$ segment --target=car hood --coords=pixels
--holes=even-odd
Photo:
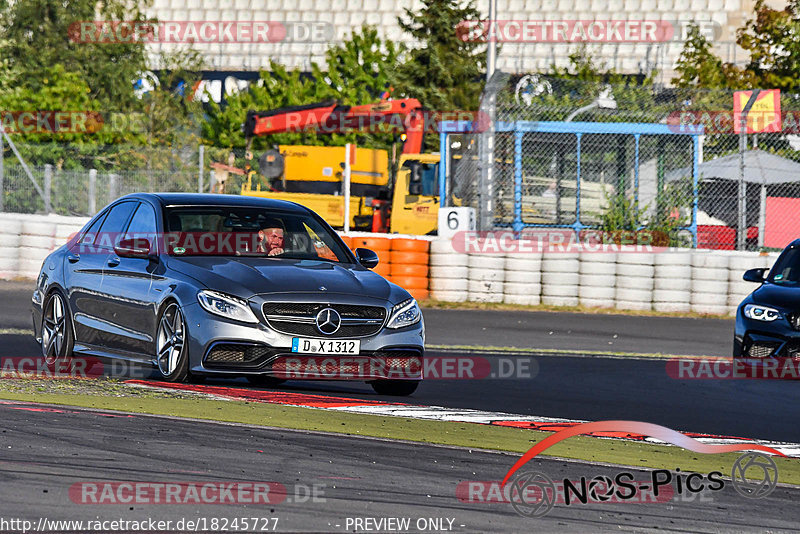
[[[775,306],[786,309],[800,309],[800,287],[794,286],[780,286],[769,283],[765,283],[753,292],[752,297],[754,301],[759,304]]]
[[[193,278],[208,288],[247,299],[257,294],[284,293],[317,293],[321,292],[363,296],[387,300],[393,303],[401,301],[407,293],[379,275],[360,266],[313,260],[300,260],[269,258],[204,257],[169,257],[168,264],[170,268]]]

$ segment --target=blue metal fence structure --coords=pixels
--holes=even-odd
[[[692,143],[692,218],[690,226],[681,228],[690,232],[693,240],[693,247],[697,247],[697,231],[698,191],[701,139],[704,134],[703,126],[682,126],[678,128],[666,124],[611,122],[518,121],[512,122],[503,122],[499,121],[494,124],[493,132],[514,132],[514,214],[513,221],[510,225],[516,233],[527,227],[540,227],[571,228],[577,233],[592,227],[581,222],[580,200],[581,172],[581,139],[583,135],[592,134],[629,135],[634,137],[634,189],[637,202],[639,191],[639,140],[642,135],[675,136],[690,136]],[[522,220],[522,186],[523,182],[522,159],[522,138],[527,133],[571,134],[576,136],[577,167],[576,178],[576,220],[570,224],[557,224],[527,223]],[[449,151],[449,135],[454,134],[474,134],[472,122],[468,121],[444,121],[439,123],[441,163],[439,169],[439,190],[441,207],[446,207]],[[497,226],[509,226],[509,224],[497,224]],[[484,132],[480,135],[491,135]]]

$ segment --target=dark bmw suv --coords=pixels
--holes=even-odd
[[[762,284],[740,303],[737,311],[733,352],[734,357],[758,358],[773,357],[800,357],[800,239],[791,243],[781,254],[771,269],[759,268],[745,271],[743,279]]]

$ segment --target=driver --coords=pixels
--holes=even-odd
[[[271,218],[266,221],[259,232],[259,252],[265,252],[269,256],[279,255],[284,253],[284,231],[282,223],[277,219]]]

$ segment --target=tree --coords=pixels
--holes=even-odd
[[[147,57],[143,43],[103,43],[81,42],[81,37],[74,32],[81,21],[107,20],[128,21],[145,21],[143,11],[150,2],[132,3],[121,0],[110,0],[98,3],[93,0],[28,0],[21,2],[13,2],[5,5],[0,20],[4,21],[0,33],[0,38],[7,41],[6,54],[11,66],[20,70],[19,80],[27,87],[34,91],[43,88],[42,66],[62,65],[67,72],[77,73],[89,85],[91,98],[98,100],[105,106],[114,106],[110,109],[125,110],[136,107],[136,98],[129,85],[146,69]]]
[[[725,86],[727,82],[723,70],[723,63],[714,53],[711,44],[701,32],[698,25],[692,24],[689,29],[688,36],[677,62],[675,70],[679,75],[671,81],[680,88],[688,87],[719,88]]]
[[[344,105],[358,105],[376,102],[387,88],[400,51],[393,43],[379,39],[376,28],[364,25],[359,32],[354,32],[340,45],[330,47],[325,54],[327,71],[314,62],[309,76],[296,69],[289,70],[274,61],[270,61],[270,71],[260,71],[260,80],[241,93],[227,96],[225,105],[210,102],[206,120],[202,125],[202,135],[205,142],[215,146],[231,148],[245,146],[245,140],[241,128],[248,110],[266,110],[336,99]],[[392,143],[392,135],[366,132],[352,132],[341,134],[317,134],[312,132],[278,134],[254,139],[254,150],[262,150],[276,144],[299,144],[340,146],[352,142],[376,148],[387,147]]]
[[[397,21],[403,30],[422,43],[421,47],[408,51],[403,62],[397,69],[393,82],[396,92],[403,96],[417,98],[426,108],[439,111],[477,110],[483,87],[483,77],[485,70],[485,46],[475,40],[467,39],[456,29],[467,21],[477,21],[481,19],[480,13],[475,7],[474,1],[470,0],[464,4],[459,0],[422,0],[423,6],[416,12],[405,8],[405,19],[401,16]]]
[[[742,67],[724,62],[715,55],[710,44],[696,27],[691,28],[689,38],[685,44],[676,68],[678,76],[672,81],[680,87],[743,89],[754,88],[777,88],[787,92],[794,92],[800,89],[800,40],[796,39],[800,31],[800,0],[790,0],[785,8],[780,10],[773,9],[766,5],[765,0],[757,0],[755,6],[755,17],[747,22],[745,26],[737,30],[737,43],[749,56],[747,63]]]

